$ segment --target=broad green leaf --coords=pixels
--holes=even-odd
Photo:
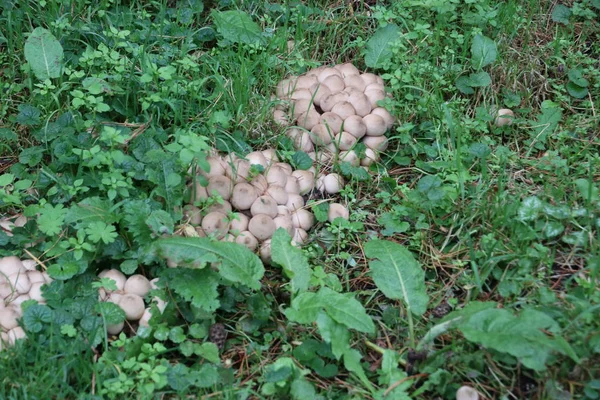
[[[324,341],[331,344],[331,349],[333,354],[338,361],[346,351],[350,349],[349,340],[350,342],[350,333],[347,327],[335,321],[324,312],[320,312],[316,320],[317,326]]]
[[[39,210],[39,215],[37,219],[38,226],[41,231],[47,235],[52,236],[59,234],[61,232],[64,221],[68,211],[62,204],[60,204],[53,206],[47,203],[44,207]]]
[[[564,5],[560,4],[558,4],[553,9],[551,17],[554,22],[557,22],[566,25],[568,25],[572,13],[570,8]]]
[[[551,332],[557,334],[559,327],[553,319],[544,313],[530,309],[525,309],[520,315],[516,316],[506,309],[493,308],[480,311],[459,322],[458,327],[467,340],[477,343],[485,347],[509,354],[517,358],[526,367],[538,371],[546,370],[546,362],[553,351],[565,354],[574,354],[571,349],[564,347],[564,340],[557,341],[545,332]],[[573,360],[578,362],[578,358]]]
[[[362,356],[358,350],[353,349],[349,349],[344,355],[344,367],[349,371],[355,373],[363,384],[372,392],[374,389],[372,385],[367,377],[363,368],[360,362]]]
[[[245,247],[235,243],[223,242],[214,242],[208,238],[180,237],[158,239],[154,245],[155,250],[163,257],[172,259],[177,265],[202,267],[207,260],[215,263],[221,276],[229,281],[242,284],[256,290],[261,288],[260,280],[264,274],[264,268],[258,256]],[[202,260],[199,266],[197,260]]]
[[[313,292],[305,292],[301,293],[292,300],[291,307],[285,310],[285,314],[289,320],[303,324],[310,324],[316,320],[319,313],[323,307],[317,298],[317,294]]]
[[[318,293],[318,300],[325,309],[328,315],[336,321],[350,328],[367,333],[372,333],[376,330],[373,322],[365,310],[363,305],[349,294],[341,294],[323,286]]]
[[[278,228],[274,234],[271,241],[272,257],[273,262],[281,266],[286,274],[290,279],[293,291],[294,292],[304,291],[308,289],[311,275],[311,270],[307,260],[301,249],[291,244],[291,236],[282,228]]]
[[[385,385],[382,387],[388,387],[398,382],[403,382],[400,384],[395,386],[384,399],[405,400],[411,400],[412,398],[407,392],[413,384],[410,379],[406,379],[407,376],[406,372],[399,368],[400,357],[398,352],[391,350],[384,350],[380,372],[380,382],[378,383]]]
[[[377,240],[373,240],[365,244],[365,253],[368,258],[378,259],[369,262],[372,277],[378,288],[389,298],[403,300],[408,310],[414,314],[420,316],[426,311],[429,298],[425,290],[424,271],[411,253],[402,245],[388,241]]]
[[[582,87],[586,87],[589,85],[589,81],[584,77],[582,71],[579,69],[570,69],[568,73],[568,77],[571,82],[578,86]]]
[[[542,112],[538,117],[536,121],[532,123],[533,130],[530,134],[532,148],[545,149],[545,145],[547,138],[553,134],[557,127],[562,117],[562,109],[558,104],[548,101],[544,101],[542,104]]]
[[[35,75],[39,80],[43,81],[50,78],[57,78],[62,74],[63,53],[63,49],[60,43],[51,32],[38,26],[31,34],[26,41],[24,48],[25,57]]]
[[[377,68],[382,67],[384,63],[390,60],[393,54],[391,48],[392,44],[400,38],[401,32],[400,28],[394,24],[390,24],[383,27],[379,28],[367,42],[365,52],[365,64],[371,68]]]
[[[574,181],[575,185],[583,198],[590,201],[595,202],[600,201],[600,192],[597,186],[595,186],[593,182],[589,179],[580,178]]]
[[[490,76],[487,72],[483,71],[480,72],[471,74],[468,78],[468,82],[469,86],[474,87],[486,87],[490,85],[492,81]]]
[[[306,378],[301,377],[294,380],[291,385],[290,390],[290,394],[294,400],[301,400],[312,399],[316,398],[316,391],[312,383],[305,379]]]
[[[583,87],[576,84],[572,82],[568,82],[566,86],[568,91],[571,96],[578,99],[582,99],[586,97],[587,96],[589,92],[587,87]]]
[[[41,110],[31,105],[27,104],[21,104],[17,107],[19,112],[16,118],[17,123],[24,125],[30,126],[39,125],[41,122]]]
[[[543,204],[541,200],[535,196],[530,196],[522,201],[522,203],[518,210],[518,214],[519,220],[526,222],[535,220],[542,209],[543,208]]]
[[[470,81],[468,76],[461,76],[456,80],[455,84],[457,88],[461,93],[466,94],[474,94],[475,92],[472,88],[470,84]]]
[[[237,10],[231,10],[229,11],[213,11],[212,16],[218,32],[227,40],[233,43],[242,43],[254,45],[264,45],[266,40],[262,33],[261,28],[252,19],[247,13]]]
[[[210,342],[206,342],[196,347],[194,353],[198,356],[202,357],[208,361],[216,364],[220,362],[219,351],[217,345]]]
[[[476,35],[473,40],[471,47],[471,61],[472,65],[475,70],[479,70],[492,63],[496,60],[497,56],[497,47],[495,42],[491,39],[485,36],[481,35]]]

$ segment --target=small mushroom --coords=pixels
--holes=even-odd
[[[320,106],[321,104],[321,100],[326,97],[332,94],[331,90],[325,85],[320,83],[315,83],[310,89],[311,93],[313,93],[313,102],[316,106]]]
[[[320,120],[320,124],[325,126],[329,128],[334,135],[340,132],[343,123],[343,119],[338,115],[332,112],[326,112],[321,115]]]
[[[209,183],[207,187],[207,191],[209,195],[213,195],[215,193],[222,197],[223,200],[229,200],[231,196],[233,188],[233,182],[226,176],[220,175],[209,178]]]
[[[206,160],[209,165],[209,171],[199,170],[200,174],[204,176],[208,179],[215,176],[222,176],[225,174],[225,170],[222,159],[217,156],[209,156]]]
[[[17,310],[15,306],[8,306],[0,310],[0,326],[3,330],[7,331],[12,329],[18,326],[18,320],[21,316]]]
[[[365,96],[369,99],[372,109],[379,107],[378,102],[385,99],[386,96],[384,91],[383,90],[375,89],[372,89],[365,91]]]
[[[271,196],[265,195],[257,198],[252,205],[250,210],[252,215],[255,216],[260,214],[264,214],[269,216],[270,218],[274,218],[277,214],[277,203]]]
[[[151,289],[151,285],[148,279],[144,276],[140,274],[136,274],[131,276],[126,280],[124,288],[124,292],[128,294],[135,294],[141,297],[146,296]]]
[[[342,218],[348,220],[349,218],[349,213],[348,209],[341,204],[337,203],[332,203],[329,205],[328,216],[328,221],[332,223],[336,218]]]
[[[377,75],[370,73],[364,73],[360,75],[362,76],[361,77],[365,83],[365,85],[369,85],[373,83],[378,83],[379,81]]]
[[[292,220],[292,226],[295,228],[299,228],[303,229],[307,232],[314,224],[314,215],[306,209],[299,209],[291,214]]]
[[[339,150],[348,150],[352,148],[356,143],[357,142],[357,138],[347,132],[343,131],[341,132],[335,136],[333,143],[335,143]]]
[[[515,115],[513,111],[509,109],[499,109],[497,113],[496,112],[495,124],[497,127],[508,126],[512,124],[514,119]]]
[[[294,228],[294,231],[292,237],[292,244],[298,245],[302,245],[306,242],[308,238],[308,234],[307,233],[304,229],[300,228]]]
[[[290,122],[286,112],[281,110],[274,110],[273,113],[273,119],[275,123],[281,126],[289,126]]]
[[[249,219],[245,214],[240,213],[236,213],[234,218],[231,219],[230,224],[230,228],[229,232],[234,234],[242,232],[247,230]]]
[[[388,130],[392,128],[395,122],[395,118],[392,116],[388,110],[382,107],[377,107],[377,108],[372,109],[371,114],[377,115],[383,118],[385,122],[386,126],[387,131]]]
[[[124,321],[121,322],[116,324],[110,325],[107,326],[107,333],[111,335],[117,335],[123,330],[124,326]]]
[[[340,152],[338,156],[338,160],[350,163],[351,165],[356,167],[360,165],[360,160],[358,156],[354,150],[350,150],[348,151],[344,151]]]
[[[258,246],[258,241],[256,237],[249,231],[243,231],[236,237],[235,242],[243,245],[252,251],[256,250]]]
[[[316,110],[312,109],[302,114],[297,118],[298,125],[310,131],[314,126],[318,124],[320,120],[320,114]]]
[[[205,216],[202,222],[202,228],[207,235],[211,235],[214,234],[217,239],[222,239],[227,233],[229,229],[229,221],[226,215],[220,212],[211,212]]]
[[[267,163],[267,167],[271,165],[271,163],[279,161],[278,160],[278,159],[275,149],[265,149],[267,150],[263,150],[262,153],[263,154],[265,158]]]
[[[358,76],[360,75],[360,71],[351,63],[343,63],[345,64],[340,64],[335,66],[334,68],[338,70],[344,78],[354,75]]]
[[[333,93],[327,96],[322,97],[320,103],[320,108],[325,112],[331,111],[334,106],[340,102],[348,101],[350,95],[344,91],[339,93]]]
[[[260,247],[259,252],[260,257],[263,262],[264,263],[268,265],[270,264],[272,260],[271,255],[271,239],[267,239],[262,243]]]
[[[335,135],[330,128],[320,123],[316,125],[311,129],[310,137],[311,141],[316,145],[326,145],[332,142],[333,138]],[[365,130],[366,132],[366,127]]]
[[[305,203],[303,197],[300,195],[293,194],[289,194],[288,197],[288,203],[287,201],[286,206],[289,210],[293,211],[301,208],[304,207]]]
[[[365,151],[365,156],[366,157],[361,160],[360,161],[360,165],[368,167],[369,166],[373,163],[378,161],[379,159],[379,153],[372,149],[367,147]]]
[[[220,202],[216,202],[212,204],[208,207],[205,209],[206,213],[216,212],[220,212],[224,214],[227,214],[232,211],[232,206],[230,202],[228,201],[224,201]]]
[[[272,237],[276,227],[272,217],[268,215],[264,214],[256,214],[251,220],[250,218],[248,229],[259,241],[263,241]]]
[[[287,180],[288,175],[285,170],[277,166],[273,165],[273,166],[269,168],[266,174],[266,180],[269,185],[277,185],[285,187]],[[269,188],[267,187],[265,191]]]
[[[364,117],[370,113],[372,108],[370,101],[364,93],[356,92],[350,95],[347,101],[353,106],[355,110],[357,116]]]
[[[369,136],[381,136],[385,134],[387,127],[384,119],[378,115],[373,114],[369,114],[362,119],[366,127],[366,134]]]
[[[382,152],[386,150],[388,146],[388,139],[384,136],[366,136],[365,138],[364,136],[362,143],[369,148],[376,151]]]
[[[350,116],[357,114],[353,106],[348,102],[344,101],[339,103],[338,103],[332,108],[331,112],[337,114],[340,118],[344,120]]]
[[[127,320],[139,320],[142,316],[144,312],[145,308],[143,299],[139,295],[133,294],[124,294],[119,300],[117,304],[122,308],[125,313]]]
[[[7,332],[10,346],[11,345],[13,345],[17,342],[15,341],[26,338],[26,335],[24,331],[21,327],[17,326]]]
[[[201,223],[202,217],[201,210],[197,207],[193,205],[187,205],[183,207],[183,219],[193,225],[198,225]]]
[[[258,151],[257,151],[249,153],[245,156],[246,160],[251,164],[249,165],[259,165],[263,167],[265,170],[268,166],[267,161],[265,157],[262,152]]]
[[[322,189],[318,189],[322,191],[323,190],[329,194],[335,194],[340,192],[344,185],[344,181],[342,177],[336,173],[332,173],[327,175],[323,178],[323,184]]]
[[[282,228],[286,230],[288,234],[293,235],[293,232],[294,226],[293,226],[291,214],[289,214],[289,209],[288,211],[288,215],[279,215],[273,219],[274,224],[275,222],[276,230]]]
[[[256,194],[260,196],[264,194],[268,188],[269,185],[267,179],[263,174],[258,174],[260,175],[255,176],[251,182],[250,183],[256,190]]]
[[[126,279],[125,275],[121,272],[115,269],[111,269],[109,270],[105,270],[101,272],[98,276],[100,277],[98,278],[106,278],[110,279],[114,281],[118,290],[123,290],[125,285]]]
[[[244,211],[249,209],[258,197],[257,191],[255,187],[249,183],[245,182],[240,182],[242,183],[238,183],[234,186],[231,198],[231,203],[237,210]]]
[[[305,170],[297,170],[292,173],[292,176],[296,178],[299,186],[299,194],[304,195],[310,192],[314,187],[314,175],[312,172]]]
[[[341,78],[341,74],[338,70],[334,68],[326,67],[319,73],[318,77],[318,81],[322,83],[329,77],[332,76],[337,76]]]
[[[6,257],[0,258],[0,276],[5,276],[7,277],[16,273],[22,272],[26,274],[26,269],[19,258],[15,256],[8,256]]]
[[[288,198],[288,194],[285,189],[284,187],[277,185],[270,185],[268,189],[267,190],[266,195],[269,196],[275,200],[276,204],[281,205],[285,205],[287,202]]]
[[[344,80],[341,76],[337,75],[332,75],[328,77],[322,82],[331,90],[332,93],[337,93],[342,91],[345,87],[346,86]]]
[[[479,394],[476,390],[471,387],[467,386],[462,386],[457,390],[456,395],[456,400],[479,400]]]
[[[363,121],[362,117],[356,115],[352,115],[345,119],[343,126],[343,130],[349,133],[355,137],[355,138],[360,139],[366,134],[367,130],[366,126]]]

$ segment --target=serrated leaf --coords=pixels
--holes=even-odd
[[[222,242],[214,242],[207,238],[181,237],[161,238],[154,244],[154,248],[161,256],[172,259],[177,265],[183,265],[187,263],[192,266],[199,260],[206,260],[215,261],[221,276],[229,281],[243,284],[257,291],[261,287],[260,280],[264,274],[264,267],[258,257],[247,248],[236,243]]]
[[[296,151],[292,156],[291,162],[294,168],[294,169],[307,170],[312,167],[313,163],[313,161],[308,154],[302,151]]]
[[[481,35],[476,35],[473,40],[471,47],[471,61],[472,65],[475,70],[479,70],[492,63],[496,60],[497,56],[497,47],[495,42],[491,39],[485,36]]]
[[[126,317],[125,312],[118,305],[111,302],[100,302],[96,304],[96,311],[102,315],[107,325],[113,325],[118,324],[124,321]]]
[[[551,17],[554,22],[557,22],[562,24],[567,25],[569,24],[569,20],[571,16],[572,12],[570,8],[564,5],[560,4],[558,4],[553,9]]]
[[[373,240],[365,244],[365,254],[368,258],[377,259],[369,262],[372,277],[376,285],[389,299],[401,299],[405,304],[408,310],[419,317],[426,311],[429,298],[426,292],[424,277],[424,271],[410,252],[403,245],[387,241]]]
[[[24,48],[25,57],[35,75],[39,80],[43,81],[50,78],[57,78],[62,74],[63,49],[60,43],[51,32],[38,26],[31,34],[26,41]]]
[[[379,28],[366,43],[365,54],[365,64],[371,68],[377,68],[382,67],[384,63],[388,62],[391,58],[393,54],[392,49],[392,44],[400,38],[401,30],[396,24],[390,24],[383,27]]]
[[[214,11],[211,13],[218,32],[227,40],[233,43],[242,43],[254,45],[263,45],[266,43],[266,39],[262,34],[261,28],[256,24],[248,14],[239,10],[232,10],[228,11]]]
[[[23,125],[30,126],[39,125],[41,122],[40,117],[42,112],[38,108],[28,104],[21,104],[17,107],[19,112],[16,118],[17,123]]]
[[[43,325],[52,322],[52,310],[46,305],[35,304],[26,308],[23,314],[23,320],[26,330],[35,333],[39,332],[43,329]]]
[[[197,347],[196,346],[194,353],[210,362],[215,363],[215,364],[220,362],[219,351],[217,345],[213,343],[209,342],[206,342]]]
[[[47,203],[40,211],[37,220],[38,226],[40,230],[47,235],[52,236],[59,234],[61,232],[64,221],[68,211],[62,204],[57,204],[55,207]]]
[[[209,313],[214,311],[220,306],[218,289],[219,279],[218,275],[212,270],[204,269],[175,268],[166,270],[161,273],[161,280],[168,282],[168,287],[180,296],[186,301],[190,302],[194,306],[202,309]]]
[[[301,249],[291,244],[291,238],[284,228],[278,228],[271,239],[271,245],[272,259],[274,263],[282,267],[285,273],[290,279],[292,287],[294,293],[308,289],[311,275],[311,269],[305,256]]]

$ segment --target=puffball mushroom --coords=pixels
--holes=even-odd
[[[225,169],[222,161],[220,157],[216,156],[210,156],[205,159],[210,166],[209,171],[200,170],[200,174],[204,176],[208,179],[215,176],[221,176],[225,174]]]
[[[277,185],[285,187],[287,180],[288,175],[285,170],[274,165],[272,165],[265,174],[268,185]],[[264,189],[267,190],[267,188]]]
[[[183,217],[184,219],[189,221],[190,224],[194,225],[198,225],[200,224],[202,219],[201,210],[197,207],[193,205],[189,205],[184,206],[183,209]]]
[[[216,192],[224,200],[229,200],[231,196],[233,188],[233,182],[226,176],[221,175],[217,176],[214,176],[209,179],[209,183],[207,187],[207,192],[211,195]]]
[[[390,114],[388,110],[382,107],[377,107],[372,110],[371,114],[373,115],[377,115],[383,118],[384,122],[385,120],[386,127],[388,130],[392,128],[395,122],[395,118]]]
[[[125,275],[121,272],[115,269],[111,269],[109,270],[105,270],[101,272],[98,276],[100,278],[106,278],[110,279],[114,281],[118,290],[123,290],[125,285],[126,279]]]
[[[247,230],[249,219],[245,214],[240,213],[236,213],[234,218],[231,219],[230,224],[230,228],[229,232],[232,233],[239,233]]]
[[[293,212],[291,216],[292,220],[292,224],[294,228],[299,228],[303,229],[307,232],[314,224],[314,215],[305,209],[299,209]]]
[[[462,386],[457,390],[456,395],[456,400],[479,400],[479,395],[477,391],[471,387],[467,386]]]
[[[243,245],[252,251],[256,250],[258,246],[258,241],[256,237],[249,231],[243,231],[235,238],[235,242]]]
[[[339,115],[333,112],[326,112],[321,115],[320,120],[320,124],[330,129],[333,134],[337,134],[341,131],[343,120]]]
[[[202,221],[202,228],[208,236],[209,235],[214,234],[216,238],[220,239],[224,237],[227,233],[229,229],[230,224],[228,219],[226,215],[220,212],[211,212],[204,217]]]
[[[269,215],[263,214],[257,214],[250,219],[248,229],[258,240],[263,241],[267,239],[271,238],[276,228],[273,218]]]
[[[251,164],[249,165],[259,165],[263,167],[265,170],[268,166],[267,161],[265,157],[262,152],[258,151],[255,151],[250,153],[245,156],[246,160]]]
[[[22,339],[26,338],[26,335],[24,331],[21,327],[17,326],[7,332],[10,345],[14,345],[16,341]]]
[[[342,218],[348,220],[349,218],[349,213],[348,209],[341,204],[337,203],[332,203],[329,205],[328,216],[328,221],[332,223],[336,218]]]
[[[268,189],[267,190],[266,195],[269,196],[274,199],[277,205],[285,205],[287,202],[288,198],[288,194],[285,189],[284,187],[277,185],[270,185]]]
[[[3,275],[7,277],[16,273],[21,272],[25,273],[26,269],[19,258],[15,256],[8,256],[6,257],[0,258],[0,276]]]
[[[0,310],[0,326],[3,330],[7,331],[12,329],[18,326],[18,320],[21,316],[19,312],[17,311],[15,306],[8,306]]]
[[[25,260],[21,260],[21,262],[25,269],[29,271],[33,271],[36,270],[37,264],[38,263],[34,260],[30,259],[23,259]]]
[[[259,250],[259,254],[262,261],[266,264],[270,264],[272,260],[271,255],[271,239],[267,239],[262,243]]]
[[[123,321],[117,324],[109,325],[107,327],[107,333],[111,335],[117,335],[122,331],[124,326],[124,322]]]
[[[217,211],[223,213],[223,214],[227,214],[232,211],[232,206],[230,202],[228,201],[223,201],[221,202],[217,202],[212,204],[208,207],[205,209],[206,213],[209,213]]]
[[[322,186],[319,190],[327,192],[329,194],[335,194],[340,192],[344,185],[344,181],[342,177],[334,172],[323,177]]]
[[[135,294],[124,294],[119,300],[117,304],[122,308],[125,313],[127,320],[139,320],[142,316],[144,312],[145,308],[143,298]]]
[[[388,141],[387,137],[383,136],[368,136],[364,138],[363,139],[363,144],[369,148],[376,151],[380,151],[381,152],[386,150],[388,146]]]
[[[291,194],[288,197],[288,202],[286,203],[286,207],[290,210],[292,211],[304,207],[305,203],[303,198],[301,195]]]
[[[357,115],[352,115],[344,119],[343,130],[349,133],[355,137],[355,138],[360,139],[366,134],[367,130],[366,126],[363,121],[363,118]]]
[[[499,109],[497,113],[496,112],[495,125],[498,127],[507,126],[512,124],[515,115],[513,111],[509,109]]]
[[[293,235],[294,226],[293,226],[291,214],[286,215],[279,215],[272,220],[275,224],[276,230],[280,228],[282,228],[288,232],[288,234]]]
[[[316,145],[326,145],[332,142],[335,135],[332,129],[325,125],[319,123],[312,128],[309,136],[312,142]],[[366,133],[366,128],[365,131]]]
[[[255,216],[260,214],[264,214],[270,217],[270,218],[274,218],[277,214],[277,203],[271,196],[265,195],[257,198],[252,205],[250,210],[252,215]]]
[[[262,153],[264,156],[267,162],[267,166],[270,166],[272,162],[273,163],[279,161],[278,158],[274,149],[265,149],[267,150],[263,150]]]
[[[141,297],[146,296],[151,289],[151,285],[148,279],[144,275],[136,274],[129,277],[126,281],[124,288],[124,292],[128,294],[135,294]]]
[[[380,136],[384,135],[387,129],[386,124],[384,119],[378,115],[370,114],[364,117],[363,116],[363,121],[366,127],[366,135],[371,136]]]
[[[367,147],[365,150],[365,158],[364,158],[360,161],[360,165],[363,166],[370,166],[373,162],[377,162],[379,159],[379,153],[370,148]]]
[[[45,283],[46,282],[36,282],[38,283],[33,283],[28,293],[31,299],[35,300],[39,303],[46,301],[44,300],[41,288]]]
[[[231,198],[231,203],[237,210],[244,211],[249,209],[259,196],[255,187],[249,183],[245,182],[235,184]]]
[[[300,245],[304,244],[307,240],[308,238],[308,234],[304,229],[300,228],[294,228],[294,231],[292,237],[292,244],[296,244]]]
[[[15,289],[18,294],[24,294],[28,293],[31,287],[31,283],[29,279],[27,274],[23,272],[18,272],[8,276],[8,280]]]
[[[310,192],[314,187],[314,175],[312,172],[305,170],[297,170],[292,173],[292,176],[296,178],[299,186],[299,194],[304,195]]]

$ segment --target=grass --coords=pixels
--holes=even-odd
[[[45,292],[51,312],[32,307],[21,321],[30,338],[0,354],[0,395],[4,398],[274,398],[405,398],[453,398],[460,385],[474,386],[483,398],[599,398],[598,282],[600,265],[599,220],[600,30],[597,1],[565,1],[571,16],[561,24],[554,2],[509,0],[499,3],[482,0],[465,3],[426,1],[385,2],[377,7],[366,1],[293,2],[209,1],[91,2],[0,4],[0,174],[14,174],[16,181],[31,181],[30,191],[6,184],[0,197],[0,211],[5,218],[25,212],[34,220],[10,238],[2,233],[0,255],[24,255],[25,244],[58,278]],[[357,299],[376,326],[376,335],[346,330],[325,319],[300,324],[286,311],[298,296],[290,290],[290,279],[278,268],[267,267],[260,292],[220,279],[217,310],[202,308],[189,299],[203,291],[174,283],[161,294],[171,301],[164,318],[148,332],[109,340],[101,333],[111,310],[98,310],[92,281],[97,271],[134,260],[138,272],[153,277],[165,274],[163,265],[152,257],[153,223],[166,228],[180,224],[175,209],[183,203],[187,154],[200,161],[210,146],[241,154],[274,146],[286,154],[285,130],[272,121],[272,94],[278,81],[321,65],[350,62],[365,71],[364,46],[379,28],[393,22],[402,34],[391,47],[393,56],[370,71],[383,76],[392,98],[386,105],[399,121],[388,135],[391,145],[365,181],[350,178],[337,199],[350,208],[350,223],[342,225],[318,224],[303,251],[311,269],[311,293],[323,286]],[[374,280],[364,246],[377,237],[408,248],[422,267],[429,303],[424,315],[412,315],[405,302],[387,297]],[[510,341],[523,331],[522,344],[532,336],[526,325],[499,340],[493,335],[507,323],[486,324],[480,337],[465,327],[442,329],[445,314],[492,302],[515,318],[536,311],[553,321],[543,326],[544,338],[565,338],[546,352],[544,339],[525,349]],[[28,68],[23,51],[28,36],[37,26],[49,29],[64,47],[65,67],[59,77],[42,82]],[[457,78],[480,71],[471,63],[471,46],[477,33],[491,38],[497,46],[498,58],[486,68],[492,82],[464,95],[456,86]],[[260,27],[255,43],[236,43],[217,20],[233,10],[242,11]],[[95,241],[84,222],[74,216],[83,200],[106,212],[99,221],[116,227],[116,238]],[[209,331],[216,321],[224,325],[228,340],[216,359],[206,345],[214,339]],[[334,355],[337,341],[347,333],[361,364]],[[566,87],[577,69],[588,82],[586,95],[576,99]],[[493,122],[495,108],[511,108],[516,114],[514,124],[499,129]],[[523,353],[530,350],[544,366],[541,370],[527,367]],[[432,328],[440,335],[431,343],[423,341]],[[101,80],[102,90],[93,92],[91,79]],[[80,155],[96,146],[99,155]],[[114,138],[102,127],[115,127]],[[327,340],[326,329],[338,333]],[[199,285],[212,279],[202,274]],[[9,192],[20,199],[11,203]]]

